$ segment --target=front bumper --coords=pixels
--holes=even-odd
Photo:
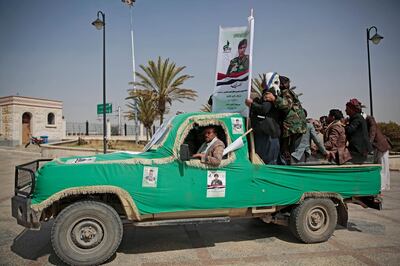
[[[11,202],[12,216],[17,219],[17,224],[18,224],[31,229],[40,229],[40,217],[41,213],[36,212],[31,209],[30,207],[31,203],[31,199],[21,196],[17,195],[12,197]]]
[[[40,159],[31,162],[16,166],[15,169],[15,194],[11,200],[11,204],[12,216],[17,219],[17,223],[28,228],[35,229],[40,229],[40,220],[41,212],[37,212],[31,209],[31,197],[33,192],[35,188],[35,174],[41,166],[41,164],[52,160],[50,159]]]

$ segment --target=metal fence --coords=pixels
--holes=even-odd
[[[66,135],[69,136],[92,135],[103,135],[103,124],[101,123],[83,122],[68,122],[67,120],[66,125]],[[115,136],[118,135],[128,135],[132,136],[136,134],[135,131],[135,126],[133,125],[123,124],[121,125],[121,129],[119,131],[118,124],[115,124],[111,123],[111,135]],[[138,135],[140,131],[138,127]]]

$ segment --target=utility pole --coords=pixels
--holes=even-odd
[[[121,108],[122,107],[118,106],[118,133],[121,137],[122,134],[121,125]]]
[[[131,42],[132,62],[133,83],[133,90],[137,89],[136,88],[136,75],[135,64],[134,47],[134,43],[133,24],[133,5],[135,2],[135,0],[122,0],[122,2],[123,2],[129,6],[130,12],[130,24]],[[138,118],[137,103],[136,99],[133,99],[134,103],[135,123],[135,142],[137,145],[138,141]]]

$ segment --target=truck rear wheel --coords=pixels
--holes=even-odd
[[[92,201],[82,201],[73,204],[64,209],[56,218],[51,231],[51,240],[54,251],[61,260],[70,265],[95,265],[103,263],[115,253],[121,241],[123,233],[122,223],[116,211],[108,205],[100,202]]]
[[[336,208],[332,200],[328,199],[311,198],[303,201],[302,203],[292,210],[289,221],[289,227],[293,234],[300,240],[306,243],[317,243],[326,241],[330,238],[334,231],[337,223],[337,213]]]

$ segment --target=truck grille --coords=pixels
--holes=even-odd
[[[28,163],[16,166],[15,171],[15,195],[19,195],[29,197],[32,193],[34,189],[35,185],[35,172],[41,167],[41,163],[53,160],[51,159],[40,159]]]

